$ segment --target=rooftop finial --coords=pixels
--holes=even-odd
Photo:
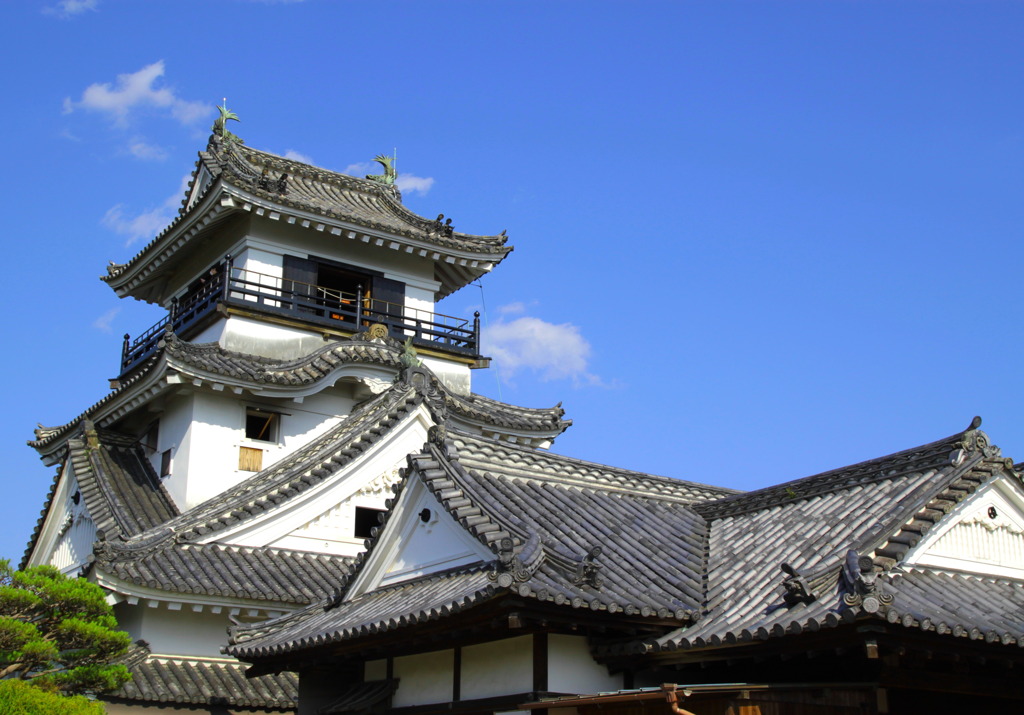
[[[395,167],[396,160],[396,156],[378,155],[373,160],[383,166],[384,170],[384,174],[380,175],[366,175],[366,179],[376,181],[389,186],[394,186],[397,179],[397,171]]]
[[[226,105],[226,98],[223,98],[223,105],[217,107],[219,114],[213,125],[212,130],[214,134],[220,136],[225,142],[235,142],[242,143],[242,140],[227,129],[227,123],[229,120],[240,121],[239,117],[233,112],[229,110]]]

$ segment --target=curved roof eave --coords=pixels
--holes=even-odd
[[[513,250],[503,233],[492,237],[453,232],[450,236],[438,231],[435,223],[406,209],[390,193],[389,188],[375,182],[336,173],[243,146],[236,150],[249,158],[239,161],[233,154],[225,160],[217,155],[219,140],[212,139],[207,152],[201,152],[177,217],[125,264],[110,264],[107,275],[100,277],[122,296],[131,295],[152,302],[159,299],[154,290],[137,292],[154,270],[204,229],[217,222],[219,213],[251,212],[311,227],[354,239],[379,241],[391,248],[430,257],[434,261],[436,276],[442,285],[438,298],[443,298],[488,272]],[[259,166],[286,174],[296,188],[280,193],[260,188],[260,183],[241,173],[239,163],[254,177]],[[195,192],[196,182],[205,167],[212,180]]]

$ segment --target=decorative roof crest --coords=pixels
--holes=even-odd
[[[787,606],[793,606],[799,603],[810,603],[817,599],[817,595],[811,587],[806,577],[788,563],[783,562],[780,569],[788,575],[782,582],[785,591],[783,597]]]
[[[371,180],[381,183],[387,186],[395,186],[397,179],[397,170],[395,166],[397,160],[397,156],[390,156],[379,154],[373,159],[384,168],[384,173],[380,175],[366,175],[365,178]]]
[[[884,606],[891,604],[894,598],[891,594],[885,593],[879,590],[877,581],[879,574],[875,571],[873,559],[869,556],[861,555],[852,549],[847,552],[842,574],[842,581],[847,592],[842,595],[843,604],[852,607],[860,607],[865,613],[876,613]]]
[[[245,143],[241,139],[232,133],[227,128],[227,122],[231,120],[240,122],[239,116],[226,108],[226,99],[225,97],[223,106],[217,106],[219,114],[211,129],[213,134],[218,136],[226,143]]]

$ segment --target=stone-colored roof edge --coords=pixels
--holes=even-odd
[[[26,444],[43,454],[51,452],[57,443],[68,438],[84,419],[93,419],[102,408],[125,396],[161,368],[170,368],[181,371],[190,368],[256,385],[308,388],[310,384],[329,378],[333,370],[344,364],[373,364],[401,370],[402,344],[392,338],[374,339],[365,333],[354,334],[351,339],[331,342],[306,356],[283,361],[224,349],[217,342],[195,343],[182,340],[169,331],[163,338],[159,349],[116,388],[67,423],[54,427],[37,427],[35,440],[28,440]],[[446,402],[457,413],[475,417],[479,411],[473,409],[473,402],[477,401],[484,406],[494,426],[557,436],[572,424],[571,420],[560,420],[564,412],[559,405],[553,408],[531,408],[516,406],[474,394],[469,399],[453,393],[441,382]],[[233,373],[219,364],[209,365],[209,356],[213,356],[221,363],[233,360],[247,365],[253,373],[264,372],[264,380]],[[539,419],[551,421],[551,429],[538,430],[531,422]]]
[[[417,214],[405,207],[395,195],[397,191],[379,182],[326,169],[251,147],[244,145],[232,145],[232,149],[251,155],[277,171],[284,171],[290,178],[299,175],[324,183],[332,183],[364,193],[375,194],[389,203],[389,208],[410,224],[427,233],[433,228],[434,220]],[[498,248],[504,247],[508,237],[503,233],[488,235],[469,234],[454,230],[452,237],[457,240],[470,241],[493,245]],[[233,174],[229,164],[219,161],[220,166]]]
[[[164,350],[159,350],[114,389],[87,408],[70,421],[55,427],[45,427],[39,424],[34,431],[36,440],[28,440],[26,444],[36,450],[42,455],[53,451],[54,444],[66,439],[84,420],[94,419],[97,412],[102,408],[128,392],[136,388],[148,378],[152,377],[164,354]]]
[[[47,494],[40,516],[34,528],[22,557],[20,569],[25,567],[36,545],[47,516],[54,506],[52,502],[64,471],[69,462],[73,465],[74,475],[89,515],[97,529],[97,538],[101,540],[112,537],[120,539],[130,537],[115,512],[116,495],[109,493],[109,485],[100,484],[102,465],[97,463],[96,452],[109,450],[111,446],[138,450],[137,440],[108,430],[96,429],[89,419],[83,419],[75,427],[68,439],[67,452]],[[151,484],[162,498],[169,514],[176,514],[178,510],[160,480],[151,474]]]
[[[342,602],[332,598],[271,620],[258,623],[233,626],[228,628],[229,640],[223,652],[251,662],[264,658],[280,656],[300,650],[357,638],[362,636],[375,635],[425,622],[446,619],[478,605],[512,593],[486,577],[480,586],[455,592],[446,597],[443,603],[405,612],[400,616],[383,616],[370,622],[342,628],[331,633],[321,633],[314,636],[300,636],[288,641],[266,645],[269,636],[289,629],[308,619],[331,611]],[[442,582],[490,572],[491,565],[487,563],[476,563],[431,573],[410,581],[395,583],[362,595],[358,598],[380,598],[412,586],[430,586]]]
[[[99,277],[108,284],[117,282],[127,271],[140,262],[167,236],[175,230],[193,212],[187,204],[203,164],[207,167],[213,179],[191,206],[198,206],[214,189],[229,185],[232,178],[242,179],[220,155],[221,138],[212,133],[205,150],[200,151],[178,212],[175,218],[124,264],[110,263],[106,274]],[[266,164],[277,164],[282,168],[290,168],[290,174],[299,174],[335,182],[341,182],[362,193],[374,193],[389,203],[396,214],[426,234],[433,221],[413,213],[393,197],[383,184],[331,171],[242,145],[242,150],[263,158]],[[504,259],[515,247],[505,245],[508,237],[503,233],[492,236],[477,235],[454,232],[452,243],[459,241],[479,244],[475,247],[451,245],[435,236],[435,241],[441,247],[491,253],[495,255],[495,264]],[[304,204],[283,201],[281,196],[243,185],[242,190],[250,192],[282,205],[323,214]],[[371,226],[391,234],[394,229],[384,226]],[[409,234],[409,238],[425,240],[427,236],[418,236]]]
[[[119,690],[101,695],[103,701],[129,704],[187,706],[228,706],[234,709],[288,711],[293,712],[297,705],[298,691],[297,675],[290,673],[266,675],[251,679],[245,676],[246,665],[235,660],[151,654],[128,665],[133,678]]]
[[[953,451],[962,447],[981,424],[981,417],[975,417],[968,429],[940,440],[806,477],[725,498],[702,503],[694,508],[708,519],[716,519],[766,509],[782,503],[806,499],[833,491],[857,483],[867,483],[914,471],[926,469],[930,466],[945,465]]]
[[[165,539],[156,549],[141,556],[137,553],[99,548],[92,561],[92,568],[99,573],[105,573],[122,582],[176,594],[197,595],[304,606],[328,596],[329,589],[310,598],[305,596],[300,589],[284,584],[274,592],[244,588],[218,587],[208,575],[187,573],[187,566],[195,561],[196,551],[203,553],[214,562],[219,560],[224,562],[218,570],[218,577],[232,576],[234,565],[226,556],[236,556],[251,566],[259,566],[263,573],[270,573],[272,568],[280,570],[282,561],[290,561],[292,566],[311,567],[318,564],[321,571],[341,570],[348,574],[355,557],[335,555],[269,546],[255,547],[213,543],[209,544],[179,543]],[[178,563],[168,565],[178,581],[164,574],[165,578],[159,582],[128,572],[123,566],[138,568],[143,559],[158,555]],[[317,573],[298,573],[293,569],[286,575],[289,580],[299,580],[308,591],[316,590]],[[239,582],[249,577],[235,577]],[[205,569],[201,565],[196,569],[201,572]]]
[[[409,456],[410,468],[417,473],[427,488],[457,522],[497,557],[490,577],[500,586],[521,597],[561,606],[566,605],[576,608],[587,607],[593,612],[623,613],[627,616],[654,617],[690,622],[700,618],[697,609],[678,608],[670,610],[652,603],[649,592],[646,602],[638,603],[597,592],[582,595],[583,582],[568,586],[581,562],[547,547],[540,534],[529,532],[503,518],[501,513],[488,507],[486,500],[474,492],[473,485],[480,479],[470,475],[460,461],[457,447],[443,428],[437,427],[431,437],[431,441],[420,454]],[[556,589],[550,570],[546,575],[549,581],[534,578],[542,567],[550,565],[564,582]],[[585,487],[572,483],[563,485],[567,488],[606,492],[605,485],[598,483]],[[647,501],[658,498],[640,494],[635,499]],[[501,479],[515,479],[502,474]],[[605,535],[598,533],[598,542]]]
[[[718,499],[729,498],[735,495],[742,496],[745,492],[725,487],[721,487],[680,479],[630,470],[568,456],[547,451],[540,451],[533,448],[500,440],[494,440],[486,436],[458,433],[459,438],[485,443],[491,443],[500,448],[514,452],[518,452],[540,461],[556,462],[579,469],[606,473],[613,476],[632,480],[639,484],[651,487],[643,496],[659,500],[670,500],[669,496],[655,492],[652,487],[663,486],[672,490],[687,489],[717,493],[720,497],[703,501],[691,498],[684,501],[689,504],[704,504],[717,503]],[[561,483],[596,489],[602,488],[600,484],[589,480],[568,478],[560,475],[546,477],[538,474],[537,479],[548,479]],[[638,488],[635,483],[632,488]]]

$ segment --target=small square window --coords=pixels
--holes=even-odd
[[[358,538],[367,538],[371,537],[371,529],[379,525],[379,515],[385,512],[383,510],[361,507],[355,507],[355,521],[354,536]]]
[[[245,429],[245,435],[246,439],[270,442],[277,442],[280,422],[280,414],[253,408],[246,410]]]

